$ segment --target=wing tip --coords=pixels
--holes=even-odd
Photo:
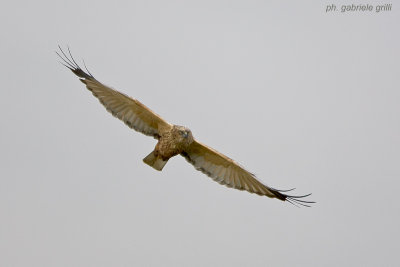
[[[60,45],[58,45],[59,51],[55,51],[55,52],[62,61],[60,61],[60,63],[69,69],[76,75],[80,78],[82,78],[80,80],[85,84],[84,79],[94,79],[94,77],[90,72],[86,66],[85,62],[83,61],[84,66],[87,72],[84,71],[75,60],[73,57],[69,47],[67,46],[68,55],[63,49],[62,49]]]
[[[291,204],[297,207],[303,206],[304,207],[311,207],[311,205],[317,203],[314,201],[304,200],[302,199],[312,195],[312,193],[307,194],[303,195],[288,195],[281,192],[286,192],[294,190],[294,187],[293,189],[287,190],[282,190],[272,189],[272,191],[277,199],[284,201],[286,201]]]

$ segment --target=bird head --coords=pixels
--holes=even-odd
[[[177,140],[179,140],[179,142],[184,143],[188,145],[192,142],[193,142],[193,137],[190,129],[186,128],[187,127],[175,125],[173,129],[174,135]]]

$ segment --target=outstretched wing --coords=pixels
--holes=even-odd
[[[83,71],[73,58],[69,50],[69,58],[59,46],[61,54],[56,52],[59,57],[63,60],[62,64],[68,68],[81,79],[79,80],[84,83],[89,91],[91,91],[94,96],[98,98],[101,103],[111,114],[124,122],[128,126],[133,129],[146,135],[152,136],[158,139],[160,136],[160,132],[170,129],[173,126],[167,122],[136,99],[131,98],[124,94],[112,89],[96,80],[88,70],[87,72]]]
[[[285,191],[274,189],[263,184],[256,179],[255,175],[247,171],[232,159],[195,140],[186,151],[180,154],[198,170],[204,173],[210,177],[215,181],[223,185],[240,190],[243,190],[263,196],[279,199],[283,201],[287,201],[291,203],[309,207],[314,202],[310,201],[306,201],[301,199],[312,194],[301,196],[292,196],[284,194]]]

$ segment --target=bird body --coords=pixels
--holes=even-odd
[[[83,71],[73,58],[71,53],[68,48],[69,56],[59,47],[61,54],[56,52],[59,57],[64,61],[60,62],[79,77],[80,81],[84,83],[89,91],[93,94],[110,113],[122,121],[129,127],[146,135],[154,137],[158,141],[153,151],[143,159],[144,162],[158,171],[162,170],[170,158],[178,155],[182,156],[198,170],[210,177],[215,181],[223,185],[240,190],[244,190],[256,194],[289,202],[296,205],[308,206],[314,201],[308,201],[301,199],[310,195],[296,196],[284,194],[288,191],[278,190],[261,183],[254,175],[246,170],[235,161],[219,152],[196,140],[189,129],[185,127],[171,124],[166,121],[139,101],[107,86],[101,83],[86,69],[88,72]]]
[[[155,147],[154,151],[151,152],[147,157],[143,159],[144,162],[160,172],[170,158],[180,154],[189,148],[194,139],[191,132],[188,128],[182,126],[174,125],[170,129],[160,133],[160,137],[158,142]]]

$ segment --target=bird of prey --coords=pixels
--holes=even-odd
[[[94,77],[85,66],[86,72],[77,64],[68,47],[68,54],[63,51],[59,45],[60,53],[56,52],[58,56],[62,59],[61,63],[79,77],[80,81],[85,84],[87,88],[111,114],[121,120],[129,127],[146,135],[151,136],[158,140],[154,150],[142,160],[147,164],[156,170],[161,171],[170,158],[178,155],[182,156],[198,170],[210,177],[215,181],[228,187],[246,191],[271,198],[276,198],[283,201],[287,201],[297,206],[300,205],[308,207],[315,202],[302,199],[312,194],[298,196],[288,195],[286,192],[291,190],[278,190],[265,185],[256,179],[255,175],[246,170],[232,159],[201,143],[194,138],[191,131],[185,127],[171,124],[162,118],[139,101],[128,96],[103,84],[96,79]]]

